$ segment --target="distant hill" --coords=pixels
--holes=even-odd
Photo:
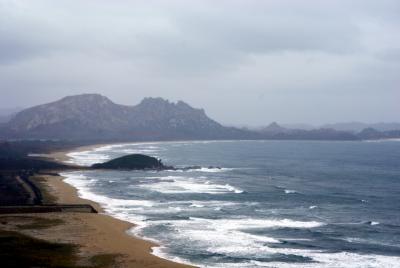
[[[266,133],[278,134],[279,133],[285,133],[289,131],[289,129],[287,129],[279,125],[275,121],[268,125],[268,126],[261,129],[260,131]]]
[[[357,132],[357,137],[359,137],[359,139],[365,140],[369,140],[388,139],[399,139],[400,137],[400,130],[399,130],[379,131],[373,128],[368,128],[364,129],[358,133]]]
[[[343,123],[339,123],[323,125],[322,128],[329,128],[334,129],[340,131],[346,131],[353,132],[355,133],[360,132],[365,129],[372,128],[378,131],[385,131],[400,130],[400,123],[374,123],[370,124],[359,122],[347,122]]]
[[[257,131],[266,139],[292,140],[296,139],[303,140],[355,140],[359,138],[355,135],[345,131],[340,131],[333,129],[324,128],[307,130],[303,129],[294,129],[282,127],[282,126],[275,122],[273,122],[266,127],[262,128]]]

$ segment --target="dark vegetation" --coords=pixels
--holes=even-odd
[[[0,170],[28,170],[33,172],[37,172],[40,170],[49,170],[49,169],[53,170],[68,169],[69,167],[65,165],[51,161],[46,160],[42,159],[37,159],[26,157],[20,157],[4,158],[0,157]]]
[[[0,214],[13,214],[40,213],[44,213],[59,212],[57,213],[65,212],[88,213],[98,213],[90,204],[44,204],[42,205],[23,205],[19,206],[15,205],[9,206],[0,206]]]
[[[45,229],[56,226],[63,223],[64,222],[60,219],[51,219],[39,217],[31,216],[23,216],[17,215],[19,216],[1,216],[0,219],[0,226],[6,227],[9,224],[15,225],[18,229],[24,230],[28,229]]]
[[[0,157],[25,157],[29,154],[41,154],[50,153],[55,151],[66,150],[79,146],[87,145],[91,143],[83,141],[79,142],[54,140],[34,140],[2,141],[0,140]]]
[[[31,237],[22,233],[10,230],[5,230],[9,224],[15,225],[15,222],[22,223],[16,225],[18,229],[28,230],[44,229],[52,227],[62,223],[62,220],[31,217],[23,217],[19,216],[13,217],[6,216],[0,218],[0,226],[4,226],[0,230],[0,259],[1,267],[13,267],[17,268],[34,267],[38,267],[81,268],[102,268],[113,267],[116,263],[116,259],[119,255],[111,254],[101,254],[83,258],[78,255],[78,246],[71,244],[59,243],[55,243]]]
[[[4,171],[0,173],[0,205],[23,205],[29,203],[30,195],[23,187],[15,178],[15,174]]]
[[[156,158],[140,154],[131,154],[114,159],[104,163],[96,164],[92,165],[92,168],[99,169],[119,169],[134,170],[153,169],[160,170],[167,169],[171,168],[164,165],[161,160]]]
[[[52,141],[12,141],[8,142],[0,142],[0,205],[38,205],[43,203],[41,192],[36,184],[29,179],[34,174],[44,170],[58,170],[71,168],[67,166],[44,158],[34,157],[29,157],[28,154],[43,154],[52,152],[54,150],[61,150],[71,148],[80,144],[70,142]]]
[[[184,171],[201,169],[201,166],[190,166],[177,168],[172,166],[167,166],[163,164],[161,160],[156,158],[145,155],[139,154],[131,154],[133,155],[128,155],[117,158],[104,163],[95,164],[90,168],[99,169],[109,169],[132,170],[179,170]],[[216,166],[210,166],[207,168],[212,169],[216,168],[220,170],[220,167]]]
[[[71,210],[83,210],[78,206],[75,208],[57,207],[50,195],[44,191],[45,187],[41,187],[42,183],[35,175],[41,173],[48,173],[48,169],[56,172],[59,170],[73,169],[77,167],[65,165],[44,157],[39,156],[43,154],[49,153],[55,150],[64,150],[73,148],[84,144],[80,143],[55,141],[13,141],[11,142],[0,142],[0,206],[36,206],[31,212],[42,212],[47,209],[49,211],[63,211],[67,209]],[[47,204],[54,204],[54,207],[40,208],[36,207]],[[38,154],[34,158],[30,154]],[[28,211],[26,207],[22,211]],[[7,209],[3,211],[14,211]]]
[[[39,157],[29,157],[29,154],[44,154],[59,150],[65,150],[85,144],[83,143],[69,142],[65,141],[39,141],[0,141],[0,170],[22,170],[36,172],[40,170],[52,169],[53,170],[69,168],[68,166]]]
[[[24,223],[24,224],[17,225],[18,228],[22,230],[27,229],[36,229],[34,230],[42,229],[46,229],[51,227],[56,226],[63,223],[63,221],[59,219],[47,219],[36,217],[35,217],[33,221],[33,222]]]
[[[31,170],[18,169],[16,168],[11,170],[0,170],[0,206],[33,205],[39,205],[43,204],[43,199],[42,192],[38,185],[29,178],[35,173]]]
[[[64,244],[56,244],[33,238],[17,232],[11,231],[0,231],[0,256],[2,267],[74,267],[77,260],[76,256],[76,248],[74,245]]]

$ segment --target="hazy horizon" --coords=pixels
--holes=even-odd
[[[399,122],[400,71],[400,2],[392,0],[378,1],[251,1],[188,2],[182,1],[111,2],[102,0],[74,1],[16,1],[0,0],[0,108],[28,107],[54,101],[66,96],[87,93],[100,93],[118,104],[135,105],[145,97],[160,97],[174,101],[182,100],[197,108],[204,108],[208,116],[225,125],[244,126],[264,126],[274,121],[285,124],[309,124],[318,126],[329,123],[346,122]]]

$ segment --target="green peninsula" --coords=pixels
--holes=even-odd
[[[149,156],[140,154],[131,154],[114,159],[104,163],[100,163],[92,165],[92,168],[97,169],[112,169],[135,170],[147,170],[145,169],[160,170],[168,169],[171,167],[164,166],[161,160],[154,157]]]

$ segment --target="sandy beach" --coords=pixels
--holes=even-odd
[[[64,220],[64,224],[60,225],[57,232],[46,232],[41,238],[49,239],[53,241],[58,241],[74,243],[80,245],[81,254],[85,255],[104,254],[118,254],[118,267],[192,267],[186,265],[180,264],[157,257],[151,254],[151,248],[158,245],[151,242],[129,235],[126,231],[134,226],[134,224],[116,219],[110,216],[104,214],[100,205],[92,201],[79,198],[76,189],[63,181],[63,177],[52,175],[40,175],[48,192],[56,198],[57,203],[69,204],[88,203],[94,207],[100,212],[97,214],[81,213],[61,213],[55,216]],[[51,155],[58,161],[64,161],[68,159],[67,152],[58,152]],[[72,151],[86,150],[105,145],[93,145],[78,148]]]

